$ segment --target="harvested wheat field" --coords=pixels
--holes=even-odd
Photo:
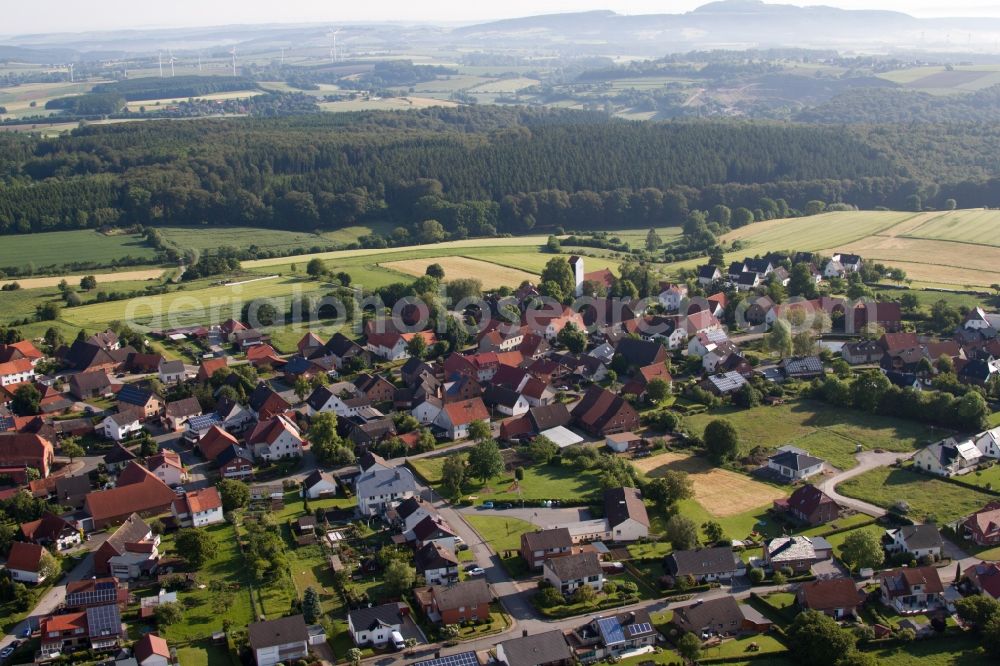
[[[771,504],[774,500],[786,496],[781,490],[767,484],[756,481],[745,475],[713,467],[706,461],[699,457],[674,453],[664,453],[633,462],[634,466],[649,477],[661,476],[668,471],[683,471],[688,473],[693,484],[694,498],[708,513],[720,518],[744,513]]]
[[[125,271],[100,274],[92,274],[97,281],[98,286],[109,283],[127,281],[151,280],[160,279],[167,270],[161,268]],[[31,278],[24,278],[13,280],[0,281],[0,285],[5,285],[12,282],[17,282],[23,289],[46,288],[58,286],[61,281],[65,280],[71,286],[77,286],[84,275],[69,275],[65,276],[55,276]]]
[[[528,272],[462,256],[446,256],[404,260],[380,263],[381,267],[400,272],[408,275],[423,276],[428,266],[437,262],[445,271],[445,282],[453,280],[470,278],[481,280],[483,288],[494,288],[505,286],[515,288],[524,280],[537,281],[537,276]]]

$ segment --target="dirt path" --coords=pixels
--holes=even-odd
[[[93,274],[98,284],[98,289],[103,284],[125,281],[152,280],[161,278],[168,269],[160,268],[128,271],[100,274]],[[78,287],[81,279],[86,275],[68,275],[66,276],[54,276],[1,281],[0,286],[16,282],[24,289],[45,288],[56,287],[64,279],[72,287]]]

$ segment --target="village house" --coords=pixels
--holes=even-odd
[[[530,407],[528,400],[518,392],[503,386],[491,384],[486,389],[483,396],[483,401],[486,406],[506,416],[517,416],[526,413]]]
[[[161,449],[158,453],[146,459],[146,468],[165,484],[171,487],[181,485],[187,481],[187,473],[183,465],[179,454],[169,449]]]
[[[525,629],[522,636],[505,640],[496,645],[496,658],[498,662],[508,666],[571,666],[575,663],[574,656],[561,630],[555,629],[547,632],[529,635]]]
[[[117,398],[120,412],[122,409],[135,408],[141,415],[141,421],[149,420],[160,416],[164,407],[163,400],[155,393],[149,389],[140,386],[136,384],[124,384],[117,394]]]
[[[210,461],[215,461],[221,452],[230,446],[239,444],[237,438],[218,425],[214,425],[207,430],[197,441],[195,447],[202,457]]]
[[[163,418],[164,426],[170,430],[177,432],[181,431],[192,417],[196,417],[202,415],[202,409],[197,399],[193,397],[190,397],[179,400],[170,402],[166,405]]]
[[[982,453],[972,441],[957,441],[953,438],[948,438],[919,449],[913,457],[914,468],[935,475],[948,477],[966,474],[975,470],[982,458]]]
[[[337,481],[331,473],[316,469],[307,476],[302,483],[305,494],[309,499],[317,499],[325,497],[331,497],[337,495]]]
[[[520,555],[531,570],[539,570],[544,562],[550,558],[563,556],[571,553],[573,543],[568,528],[562,527],[523,533],[520,538]]]
[[[372,403],[377,403],[392,401],[396,387],[381,375],[365,373],[360,373],[354,380],[355,387]]]
[[[598,615],[585,624],[572,630],[568,635],[569,642],[577,659],[582,663],[589,663],[641,649],[654,645],[659,634],[645,608],[607,616]]]
[[[774,571],[787,567],[797,574],[809,572],[813,564],[830,558],[832,554],[832,547],[823,537],[786,536],[776,538],[767,542],[764,547],[764,557],[766,565]]]
[[[603,497],[604,514],[611,540],[615,542],[631,542],[649,537],[650,521],[640,491],[635,488],[624,487],[605,489]]]
[[[255,459],[268,461],[277,460],[289,457],[299,457],[302,453],[303,440],[296,424],[281,414],[257,424],[246,440],[246,445],[252,452]]]
[[[105,438],[118,442],[126,441],[143,430],[142,422],[144,417],[141,409],[124,405],[120,405],[118,413],[108,415],[101,423],[102,432]]]
[[[840,512],[840,507],[828,496],[812,484],[806,484],[796,489],[788,498],[774,500],[774,507],[776,511],[789,515],[794,519],[813,526],[823,524],[838,519]]]
[[[444,405],[434,421],[434,425],[442,429],[450,440],[458,440],[467,437],[469,426],[475,421],[482,421],[489,425],[490,421],[490,414],[481,398],[477,397]]]
[[[720,580],[729,580],[736,576],[743,576],[746,571],[746,566],[738,555],[728,546],[676,551],[666,557],[664,563],[665,572],[675,579],[684,576],[690,576],[698,583]]]
[[[224,518],[221,497],[217,489],[213,486],[184,492],[173,503],[171,509],[173,517],[181,527],[200,527],[223,522]]]
[[[575,406],[571,412],[574,422],[591,435],[601,437],[605,437],[609,434],[634,430],[639,427],[639,419],[638,414],[632,406],[624,398],[601,387],[596,385],[589,388],[579,403]]]
[[[542,566],[543,578],[564,595],[570,595],[579,587],[586,585],[598,592],[603,589],[604,581],[604,574],[598,557],[595,552],[583,552],[575,554],[568,554],[564,556],[545,559]]]
[[[40,640],[40,654],[45,660],[63,654],[71,654],[79,650],[88,648],[95,652],[111,651],[118,647],[124,634],[123,626],[118,605],[93,606],[80,610],[47,616],[42,619],[39,626]]]
[[[278,619],[250,623],[247,631],[249,643],[257,666],[275,666],[280,663],[291,663],[307,657],[309,652],[308,640],[309,636],[303,615],[299,614]]]
[[[137,514],[132,513],[94,553],[94,570],[98,575],[113,576],[122,581],[126,581],[155,573],[158,564],[160,539],[159,535],[154,535],[150,527]]]
[[[86,495],[83,508],[89,517],[83,521],[86,529],[98,530],[123,521],[134,513],[142,515],[156,515],[168,512],[176,495],[174,491],[144,468],[133,461],[120,474],[114,488],[91,492]]]
[[[922,567],[906,567],[879,572],[878,577],[881,601],[903,615],[923,613],[944,605],[943,593],[944,589],[936,568],[929,566]]]
[[[800,584],[796,592],[796,600],[799,606],[804,609],[819,611],[832,617],[837,620],[842,620],[857,616],[858,610],[864,602],[865,596],[863,592],[858,589],[854,581],[849,578],[830,578],[804,582]]]
[[[423,611],[431,621],[441,625],[452,625],[470,621],[487,620],[490,616],[490,605],[492,598],[490,587],[485,578],[476,578],[447,585],[433,585],[415,590],[414,594]]]
[[[58,550],[65,550],[81,543],[81,534],[74,524],[46,510],[39,519],[21,524],[20,528],[22,536],[25,541],[44,546],[53,546]]]
[[[262,382],[257,385],[248,398],[248,405],[251,411],[258,421],[266,421],[289,410],[291,406],[283,397],[266,384]]]
[[[244,447],[234,444],[230,444],[219,453],[215,459],[219,472],[223,478],[241,480],[252,478],[253,474],[253,458],[251,452]]]
[[[348,629],[352,637],[354,644],[360,647],[375,646],[381,646],[389,642],[391,633],[400,631],[404,623],[404,614],[408,614],[409,609],[405,604],[393,602],[373,607],[355,609],[348,611]]]
[[[381,359],[392,362],[409,358],[408,346],[415,337],[422,337],[428,349],[438,342],[434,331],[404,332],[397,331],[391,323],[368,320],[365,325],[365,332],[366,340],[365,349]],[[384,328],[384,332],[379,332],[379,323]]]
[[[364,516],[382,515],[389,509],[394,507],[402,501],[417,494],[417,487],[411,471],[405,467],[388,468],[377,466],[364,472],[358,476],[355,482],[355,492],[360,513]]]
[[[906,525],[898,528],[886,530],[885,537],[886,550],[891,553],[906,553],[917,559],[924,557],[937,558],[941,556],[943,545],[940,533],[934,524],[922,524],[920,525]]]
[[[76,609],[113,604],[123,610],[127,607],[129,599],[128,584],[122,584],[116,577],[91,577],[76,581],[70,581],[66,582],[65,603],[66,608]]]
[[[178,384],[184,382],[186,378],[186,370],[184,362],[180,360],[175,360],[169,361],[165,359],[161,359],[157,369],[159,380],[165,385]]]
[[[772,623],[752,607],[739,603],[731,594],[712,599],[699,600],[675,609],[672,622],[679,630],[692,633],[704,639],[714,636],[734,636],[746,634],[764,633],[770,629]]]
[[[370,407],[372,401],[351,382],[339,382],[328,386],[322,386],[315,388],[306,401],[309,415],[313,416],[320,413],[333,413],[342,418],[357,415],[360,411]]]
[[[723,396],[735,394],[742,389],[742,387],[748,383],[746,377],[738,371],[729,371],[723,373],[709,376],[698,385],[717,396]]]
[[[852,365],[873,364],[879,362],[883,355],[883,350],[876,340],[861,340],[860,341],[847,343],[842,347],[841,352],[842,358],[848,363]]]
[[[961,525],[965,538],[970,539],[979,546],[991,546],[1000,545],[1000,501],[991,501],[982,509],[974,513],[964,521]]]
[[[790,446],[779,448],[778,452],[767,459],[767,468],[783,479],[793,482],[803,480],[821,472],[825,464],[823,460],[810,455],[804,451]]]
[[[25,433],[0,433],[0,468],[7,468],[12,471],[20,468],[20,474],[13,473],[16,482],[27,482],[22,476],[24,468],[29,467],[38,470],[40,477],[45,478],[49,476],[54,460],[54,450],[51,441],[37,434]]]
[[[437,511],[433,505],[418,496],[412,496],[399,503],[391,513],[393,522],[399,526],[407,540],[414,540],[412,532],[415,526],[429,516],[438,516]]]
[[[29,359],[23,358],[0,363],[0,386],[13,386],[26,383],[33,382],[35,378],[35,367]]]
[[[964,578],[974,590],[981,594],[988,596],[996,600],[1000,600],[1000,564],[993,562],[981,562],[965,569],[963,572]]]
[[[76,373],[70,376],[68,383],[70,395],[82,401],[96,398],[112,396],[114,392],[111,380],[106,371],[93,371],[95,372]]]
[[[457,581],[459,576],[458,569],[458,561],[454,552],[435,542],[431,541],[424,544],[414,555],[414,563],[417,573],[423,576],[426,582],[431,585],[449,584]],[[432,520],[428,518],[424,520]]]
[[[37,543],[13,542],[10,547],[5,567],[12,581],[35,585],[45,581],[46,575],[42,565],[42,558],[47,552],[45,548]]]
[[[133,656],[139,666],[170,666],[172,660],[169,646],[166,640],[153,633],[148,633],[141,637],[133,646]]]

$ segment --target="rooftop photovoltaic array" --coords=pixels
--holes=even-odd
[[[622,628],[617,618],[601,618],[597,620],[598,626],[604,639],[605,643],[609,645],[624,642],[625,638]]]
[[[639,623],[635,624],[632,624],[627,627],[630,636],[634,636],[651,631],[651,625],[648,623]]]
[[[100,636],[116,635],[121,632],[121,619],[117,605],[106,605],[87,608],[87,619],[90,637]]]
[[[416,663],[412,666],[479,666],[479,662],[474,651],[469,651],[441,657]]]
[[[117,600],[117,585],[113,582],[109,582],[96,583],[94,589],[85,590],[68,594],[66,598],[66,605],[71,606],[88,605],[104,603],[115,603]]]

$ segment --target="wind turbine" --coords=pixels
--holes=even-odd
[[[169,61],[171,72],[171,77],[174,77],[175,75],[174,63],[176,62],[176,58],[172,55],[172,51],[170,51]]]
[[[337,62],[337,36],[341,30],[339,28],[330,31],[327,36],[333,38],[332,47],[330,53],[332,62]]]
[[[199,51],[198,58],[198,71],[201,72],[202,70],[202,57],[200,52]]]
[[[280,63],[283,67],[284,63],[285,55],[285,47],[281,47],[280,52],[281,56],[280,57]]]
[[[236,63],[236,49],[234,46],[230,51],[232,58],[232,70],[234,78],[237,76]]]
[[[158,52],[158,57],[159,75],[162,79],[163,75],[163,71],[162,52]]]
[[[69,70],[70,77],[71,83],[74,82],[74,63],[69,63],[67,66]]]

